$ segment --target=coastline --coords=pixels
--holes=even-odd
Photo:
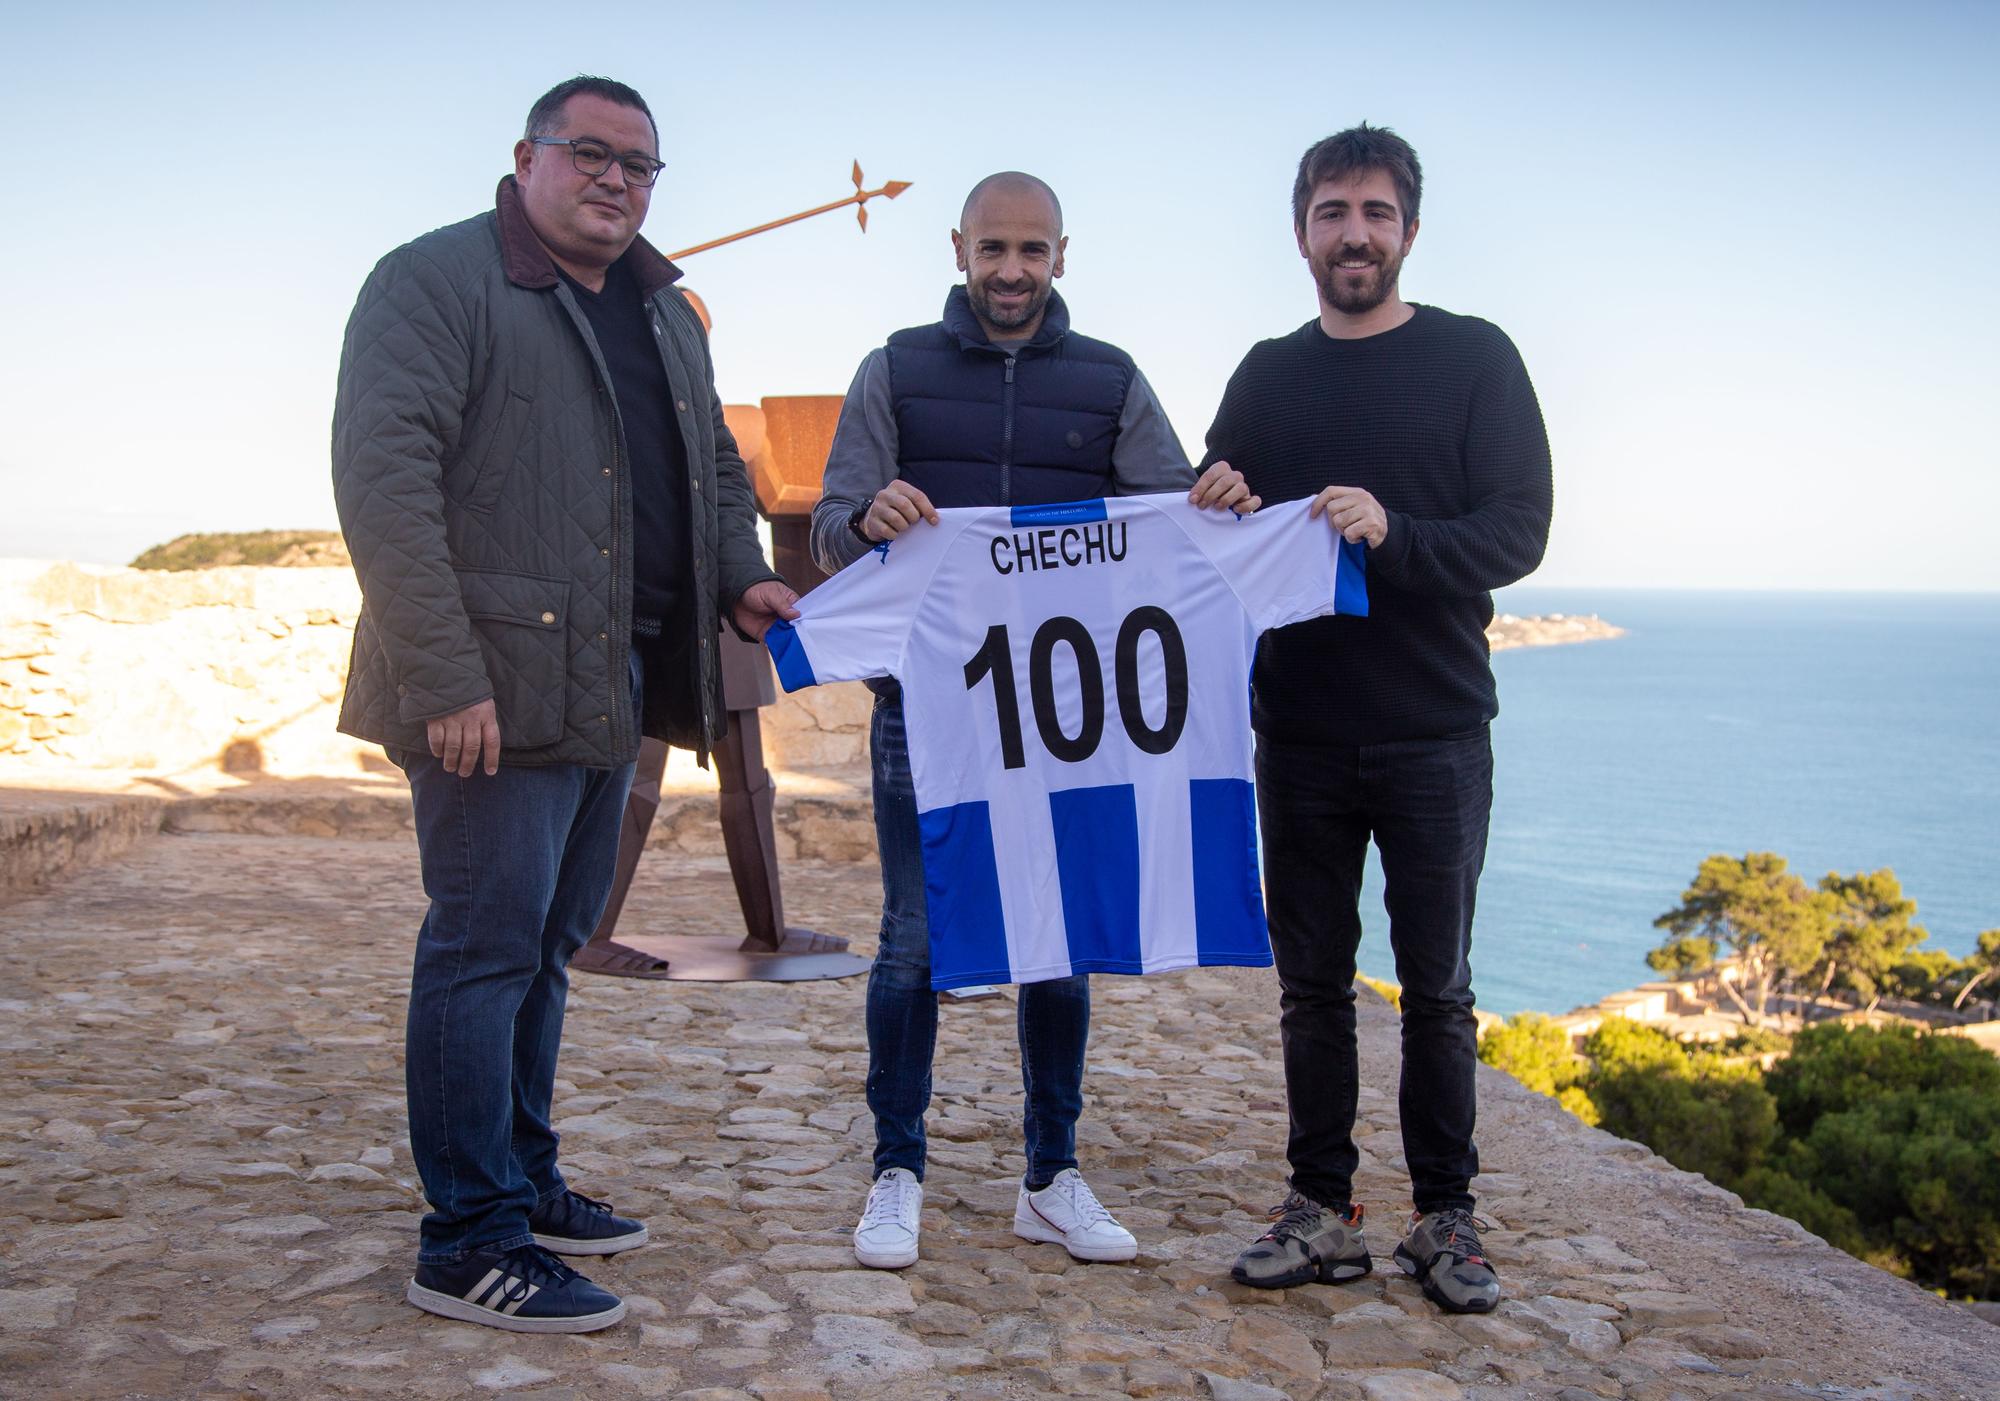
[[[1561,645],[1614,639],[1626,635],[1626,629],[1610,623],[1595,614],[1550,613],[1539,615],[1518,615],[1501,611],[1486,628],[1490,650],[1496,652],[1517,648]]]

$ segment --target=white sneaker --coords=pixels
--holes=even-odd
[[[1017,1201],[1013,1227],[1016,1235],[1032,1241],[1062,1244],[1074,1258],[1089,1261],[1121,1261],[1133,1259],[1138,1251],[1135,1237],[1116,1222],[1075,1169],[1067,1169],[1057,1175],[1046,1189],[1031,1193],[1023,1186]]]
[[[863,1266],[892,1269],[906,1267],[917,1261],[923,1186],[907,1169],[891,1168],[882,1173],[872,1185],[861,1219],[854,1230],[853,1245],[856,1258]]]

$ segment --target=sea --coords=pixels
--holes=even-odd
[[[1983,930],[2000,926],[2000,595],[1671,592],[1527,588],[1496,594],[1497,609],[1517,614],[1594,613],[1628,631],[1616,640],[1502,651],[1493,658],[1502,710],[1493,727],[1496,768],[1493,820],[1473,939],[1473,986],[1480,1006],[1507,1016],[1528,1009],[1561,1013],[1652,978],[1643,957],[1662,937],[1651,922],[1675,904],[1707,854],[1775,851],[1810,883],[1827,873],[1893,868],[1935,947],[1963,957]],[[1371,853],[1360,964],[1366,974],[1394,981],[1379,865]]]

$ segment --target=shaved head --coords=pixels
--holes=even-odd
[[[962,208],[959,228],[968,229],[973,222],[983,199],[988,195],[1035,196],[1045,200],[1053,216],[1053,232],[1060,237],[1063,223],[1060,203],[1052,188],[1038,177],[1016,171],[994,173],[978,182],[968,194]]]

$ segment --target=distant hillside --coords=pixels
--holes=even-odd
[[[340,534],[328,531],[272,531],[186,534],[147,550],[132,561],[131,567],[139,569],[181,571],[224,566],[349,567],[352,562]]]

